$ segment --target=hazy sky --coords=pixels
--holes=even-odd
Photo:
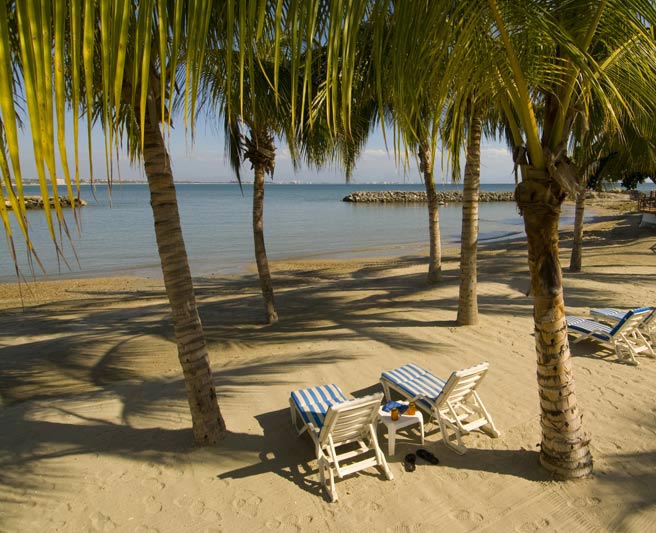
[[[185,138],[184,129],[181,123],[172,133],[170,144],[170,152],[175,180],[180,181],[228,181],[236,179],[225,159],[223,137],[214,128],[204,125],[198,127],[193,145]],[[383,182],[406,183],[421,183],[421,177],[415,160],[411,161],[407,171],[397,168],[393,154],[387,152],[382,134],[380,130],[372,135],[353,173],[352,182],[357,183],[379,183]],[[294,172],[287,147],[279,145],[276,154],[275,181],[297,181],[319,183],[344,183],[344,172],[334,167],[318,171],[304,167]],[[481,183],[510,183],[514,181],[512,170],[512,158],[505,145],[495,142],[483,142],[481,153]],[[28,128],[21,134],[21,162],[24,178],[37,178],[33,155],[31,135]],[[103,136],[101,130],[94,130],[92,142],[95,180],[100,183],[106,177]],[[120,178],[129,181],[146,179],[141,166],[130,166],[126,156],[121,154]],[[88,176],[88,156],[86,140],[86,123],[80,122],[80,175],[84,181]],[[440,162],[436,161],[435,182],[450,181],[450,175],[443,176],[440,167]],[[246,163],[242,171],[242,179],[248,181],[251,176],[250,164]],[[71,128],[68,124],[67,137],[69,146],[73,146]],[[69,159],[72,166],[72,149]]]

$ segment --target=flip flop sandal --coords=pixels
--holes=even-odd
[[[426,461],[434,465],[435,465],[439,464],[439,460],[435,455],[428,451],[424,449],[418,449],[416,453],[417,456]]]
[[[416,458],[415,454],[409,454],[405,456],[403,464],[406,471],[407,472],[411,472],[415,471],[416,467]]]

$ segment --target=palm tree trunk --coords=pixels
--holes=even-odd
[[[469,132],[468,146],[464,177],[460,266],[460,282],[457,321],[457,325],[474,325],[478,323],[477,287],[477,256],[479,192],[480,180],[480,162],[481,122],[480,113],[475,111]]]
[[[557,477],[566,479],[582,477],[592,472],[592,459],[589,449],[589,438],[582,427],[582,418],[577,402],[567,334],[562,283],[562,275],[558,252],[558,224],[561,205],[565,195],[547,172],[529,167],[516,191],[517,202],[522,213],[528,240],[528,259],[534,303],[535,338],[538,370],[537,374],[541,411],[542,440],[541,444],[540,463]]]
[[[572,247],[569,270],[572,272],[580,272],[582,267],[582,254],[583,232],[583,227],[586,191],[583,190],[578,193],[576,200],[575,216]]]
[[[146,112],[143,158],[150,191],[156,237],[166,291],[171,307],[180,363],[182,367],[191,414],[195,441],[199,444],[214,444],[225,436],[226,428],[218,404],[210,367],[207,347],[200,318],[197,309],[191,275],[180,223],[175,187],[167,151],[157,122]]]
[[[432,158],[430,149],[426,143],[421,143],[419,149],[420,169],[423,175],[427,195],[428,209],[430,253],[429,262],[429,269],[427,279],[428,284],[437,284],[441,278],[441,246],[438,205],[438,199],[434,183]]]
[[[265,308],[266,320],[270,325],[278,321],[278,317],[275,306],[274,295],[271,276],[269,268],[264,239],[263,211],[264,207],[265,167],[258,160],[253,161],[254,169],[253,212],[253,229],[255,256]]]

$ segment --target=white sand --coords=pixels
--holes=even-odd
[[[614,354],[588,342],[571,346],[578,393],[595,463],[593,476],[577,482],[554,482],[538,464],[539,420],[531,299],[524,294],[529,285],[524,243],[503,243],[481,246],[479,286],[480,326],[455,327],[459,273],[455,252],[446,256],[443,282],[433,289],[424,283],[425,257],[332,262],[274,263],[274,279],[281,322],[273,327],[261,325],[263,310],[254,276],[198,280],[198,299],[210,349],[220,405],[230,433],[218,447],[202,449],[193,447],[188,410],[161,283],[153,279],[88,279],[38,284],[20,311],[15,285],[0,286],[0,510],[0,531],[362,531],[652,531],[656,530],[656,404],[654,400],[656,360],[641,357],[638,368],[619,363]],[[461,457],[446,448],[432,425],[425,446],[439,457],[441,465],[431,466],[418,459],[416,472],[404,472],[402,457],[420,446],[416,435],[398,439],[397,454],[389,459],[395,479],[389,482],[374,469],[336,481],[340,501],[331,505],[321,493],[311,440],[292,434],[287,401],[291,389],[332,381],[353,395],[379,390],[379,372],[413,361],[445,377],[453,370],[487,360],[492,366],[480,392],[502,435],[498,440],[476,432],[464,438],[470,452]],[[637,227],[637,216],[613,217],[589,229],[582,274],[565,274],[567,313],[586,314],[591,307],[656,304],[656,233]],[[563,266],[568,266],[569,239],[563,238]],[[387,452],[387,440],[380,428],[381,445]]]

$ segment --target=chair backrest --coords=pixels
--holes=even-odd
[[[489,363],[484,362],[475,366],[455,371],[451,375],[446,383],[442,392],[437,399],[436,403],[438,408],[448,401],[455,403],[466,401],[470,395],[474,392],[489,369]]]
[[[640,325],[647,317],[647,314],[652,314],[652,307],[644,307],[642,308],[634,309],[627,312],[610,331],[609,335],[612,337],[621,331],[624,333],[630,332]]]
[[[343,402],[330,407],[326,414],[323,426],[319,436],[319,442],[323,444],[331,437],[335,445],[353,441],[361,438],[367,430],[369,425],[375,422],[383,397],[383,393],[376,394]]]

